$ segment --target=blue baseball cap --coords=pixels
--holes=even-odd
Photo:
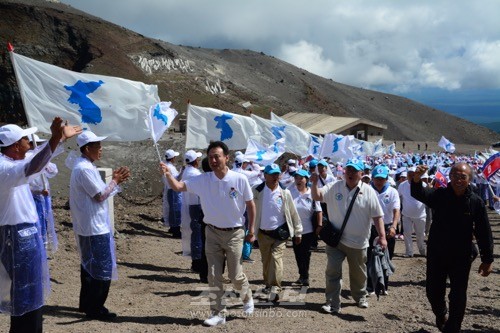
[[[318,164],[319,165],[323,165],[321,166],[327,167],[328,165],[328,163],[324,160],[323,159],[319,161]]]
[[[316,159],[312,159],[309,163],[309,167],[312,168],[316,167],[318,164],[318,160]]]
[[[303,169],[299,169],[301,170],[296,171],[294,175],[295,176],[299,176],[307,178],[310,178],[310,173],[307,171]]]
[[[350,166],[354,168],[358,171],[363,171],[365,167],[363,161],[356,159],[349,159],[346,164],[346,167],[348,167]]]
[[[389,169],[384,165],[379,165],[374,168],[372,172],[372,177],[375,178],[388,178],[389,173]]]
[[[269,164],[271,165],[267,165],[264,169],[264,173],[267,174],[272,174],[281,173],[280,167],[276,164]]]

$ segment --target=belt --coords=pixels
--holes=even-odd
[[[271,235],[274,233],[274,230],[268,230],[260,229],[259,227],[259,232],[263,232],[262,233],[270,236]]]
[[[229,228],[223,228],[217,227],[213,225],[209,224],[206,224],[209,226],[213,228],[214,229],[222,231],[232,231],[240,229],[244,228],[242,226]]]

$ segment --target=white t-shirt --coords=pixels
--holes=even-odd
[[[426,218],[425,206],[423,203],[417,200],[411,196],[411,191],[410,184],[408,180],[406,180],[399,185],[398,190],[399,196],[401,197],[402,209],[402,215],[407,217],[414,218]],[[427,187],[427,183],[422,183],[423,187]]]
[[[172,162],[167,161],[165,163],[170,173],[177,179],[179,173],[175,166],[171,163]],[[166,190],[170,189],[170,186],[165,176],[163,174],[162,178],[164,185],[164,195],[166,198]]]
[[[186,165],[186,166],[182,175],[182,181],[185,181],[201,174],[201,171],[191,165]],[[200,203],[199,197],[195,194],[188,192],[184,192],[182,201],[183,205],[196,205]]]
[[[283,206],[284,201],[281,190],[278,185],[276,189],[272,190],[265,184],[263,191],[262,198],[261,215],[261,219],[260,228],[264,230],[273,230],[285,223],[285,214],[283,209],[284,205]]]
[[[217,178],[213,172],[205,173],[185,181],[187,190],[199,196],[204,216],[204,222],[220,228],[229,228],[243,226],[244,222],[243,215],[246,209],[246,201],[253,200],[253,194],[247,179],[244,175],[229,170],[223,179]]]
[[[295,186],[293,189],[289,189],[294,200],[295,206],[302,222],[303,229],[302,234],[310,233],[314,231],[313,225],[311,219],[314,211],[318,212],[322,212],[321,206],[319,201],[315,201],[314,210],[312,201],[311,190],[308,188],[305,194],[301,194]]]
[[[110,232],[110,226],[107,200],[100,202],[94,199],[95,195],[104,192],[106,185],[101,178],[95,165],[87,159],[83,157],[79,157],[76,162],[71,174],[70,183],[70,208],[72,219],[74,232],[78,235],[85,236],[89,236],[105,234]]]
[[[372,218],[376,217],[383,216],[383,211],[378,200],[375,190],[370,186],[360,181],[357,186],[360,190],[355,202],[341,238],[340,242],[345,245],[352,248],[361,249],[368,247],[368,243]],[[356,189],[355,187],[350,191],[346,185],[345,180],[328,184],[319,190],[323,193],[323,199],[327,206],[328,215],[330,220],[339,231],[342,226],[343,220]]]
[[[331,183],[335,182],[335,180],[334,176],[328,173],[327,172],[326,178],[321,177],[323,176],[318,175],[318,188],[322,188],[328,184]],[[324,182],[324,186],[323,184]]]
[[[21,223],[36,223],[38,220],[37,210],[30,190],[29,183],[30,178],[25,176],[25,168],[29,160],[14,160],[4,155],[0,154],[0,181],[2,185],[2,189],[0,192],[0,226],[9,225],[15,225]]]
[[[392,226],[394,216],[393,211],[395,209],[400,209],[400,200],[398,192],[395,188],[389,186],[384,192],[380,193],[375,190],[376,193],[384,214],[383,220],[385,225],[391,224]],[[373,220],[372,223],[373,225]]]

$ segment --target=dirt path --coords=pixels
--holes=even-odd
[[[196,274],[190,271],[190,260],[180,255],[180,240],[169,238],[161,222],[161,201],[157,199],[147,205],[134,204],[118,197],[115,204],[117,236],[116,240],[119,263],[119,280],[112,283],[107,306],[119,315],[116,321],[111,323],[87,320],[77,311],[79,287],[79,265],[68,211],[61,208],[66,200],[55,198],[55,208],[60,247],[51,260],[52,292],[45,310],[44,332],[188,332],[208,330],[200,325],[207,315],[206,299],[200,297],[207,286],[199,283]],[[319,313],[324,300],[324,277],[325,261],[324,244],[320,243],[320,251],[312,253],[310,287],[302,290],[291,283],[299,278],[292,249],[288,247],[284,260],[285,296],[279,306],[271,306],[255,294],[256,310],[253,317],[244,319],[237,301],[228,307],[229,315],[227,325],[210,330],[220,332],[373,332],[436,332],[433,316],[425,296],[425,257],[403,258],[404,245],[402,241],[397,241],[395,259],[396,273],[392,278],[388,296],[369,299],[370,305],[368,309],[358,309],[348,294],[348,277],[346,273],[342,294],[343,315],[336,316]],[[476,273],[479,262],[475,260],[470,276],[468,305],[463,326],[464,332],[500,332],[500,302],[499,255],[497,254],[494,271],[488,278],[482,278]],[[262,287],[260,255],[258,250],[254,250],[252,256],[257,262],[243,265],[254,292]],[[492,223],[497,253],[500,243],[500,215],[491,213],[490,218]],[[8,316],[0,316],[0,332],[8,332]]]

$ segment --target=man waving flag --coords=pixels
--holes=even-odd
[[[30,126],[37,126],[41,132],[50,133],[50,125],[54,117],[60,116],[72,123],[81,124],[83,128],[90,130],[99,136],[106,136],[113,141],[135,141],[149,139],[151,135],[145,121],[150,106],[159,102],[157,86],[110,76],[74,72],[17,54],[10,50],[12,61],[27,117]]]

